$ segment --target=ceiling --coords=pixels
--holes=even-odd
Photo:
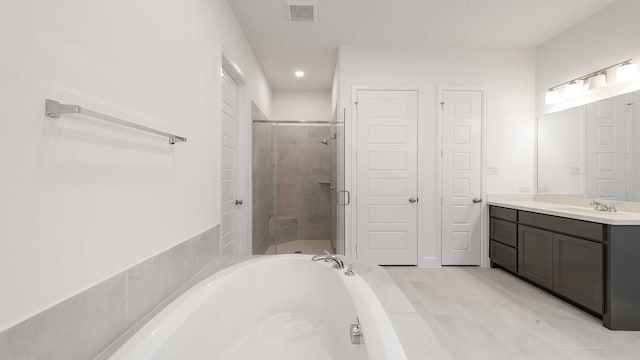
[[[409,47],[502,48],[532,48],[537,46],[612,3],[615,0],[318,0],[318,23],[293,23],[288,21],[287,0],[228,0],[236,14],[273,90],[298,89],[315,90],[330,89],[338,48],[343,45]],[[307,75],[300,79],[294,76],[294,70],[303,70]]]

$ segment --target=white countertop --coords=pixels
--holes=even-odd
[[[586,207],[569,204],[546,202],[531,200],[504,200],[490,199],[487,204],[502,207],[534,212],[544,214],[581,220],[611,225],[640,225],[640,213],[627,211],[607,212],[597,211],[590,207]]]

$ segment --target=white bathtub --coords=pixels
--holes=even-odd
[[[313,262],[305,255],[278,255],[249,260],[230,267],[207,278],[174,301],[130,338],[110,359],[173,359],[201,359],[242,360],[246,359],[311,360],[337,359],[402,360],[406,357],[388,317],[366,282],[358,275],[349,277],[333,267],[333,263]],[[360,320],[366,344],[356,345],[351,343],[349,325],[356,322],[356,317]]]

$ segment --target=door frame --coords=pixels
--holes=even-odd
[[[357,127],[358,115],[356,102],[358,91],[417,91],[417,97],[417,177],[417,193],[418,199],[425,199],[424,187],[419,185],[424,173],[423,159],[422,155],[426,148],[422,140],[422,134],[424,129],[423,116],[423,106],[422,102],[424,91],[423,86],[383,86],[353,85],[351,95],[351,120],[349,124],[345,124],[345,141],[351,141],[345,144],[345,160],[350,160],[350,164],[345,163],[345,185],[345,189],[350,189],[352,205],[350,211],[345,211],[345,255],[357,259],[357,202],[358,198],[357,185],[357,158],[358,140]],[[424,266],[422,254],[424,245],[421,240],[426,234],[425,226],[420,220],[420,216],[425,213],[425,201],[418,201],[417,212],[417,237],[416,262],[417,266]]]
[[[442,267],[442,216],[443,196],[442,192],[443,176],[443,159],[442,154],[443,148],[443,110],[441,105],[445,91],[479,91],[481,95],[481,163],[480,182],[481,186],[480,195],[483,200],[481,204],[480,221],[481,225],[480,234],[481,247],[480,256],[480,266],[486,268],[490,265],[487,234],[489,226],[488,209],[486,195],[486,180],[487,128],[486,124],[487,112],[487,88],[480,86],[461,86],[452,85],[448,86],[437,86],[437,101],[436,105],[437,111],[437,146],[438,152],[442,156],[437,156],[437,199],[440,199],[440,205],[436,206],[437,210],[437,233],[438,261]]]
[[[233,79],[238,86],[237,93],[237,118],[238,122],[237,135],[238,142],[236,158],[237,162],[236,185],[236,193],[243,201],[243,206],[236,208],[236,238],[234,246],[234,254],[242,256],[251,254],[252,232],[247,230],[252,220],[251,177],[251,116],[251,104],[249,100],[247,89],[248,82],[241,68],[226,49],[220,44],[220,69],[224,69]],[[219,138],[221,131],[220,112],[222,108],[222,82],[218,81],[218,126],[216,133]],[[221,142],[217,139],[219,143],[218,150],[218,164],[221,165]],[[221,199],[220,182],[218,188],[218,199]],[[220,181],[220,172],[217,180]]]

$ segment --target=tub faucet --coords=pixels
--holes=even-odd
[[[342,260],[335,255],[327,254],[325,255],[317,255],[312,257],[312,261],[316,262],[321,260],[328,261],[332,261],[336,264],[333,266],[339,270],[344,269],[344,264]]]
[[[598,211],[613,212],[617,212],[617,209],[614,204],[609,204],[611,205],[605,204],[591,199],[590,204],[592,206],[594,206],[594,210]]]

